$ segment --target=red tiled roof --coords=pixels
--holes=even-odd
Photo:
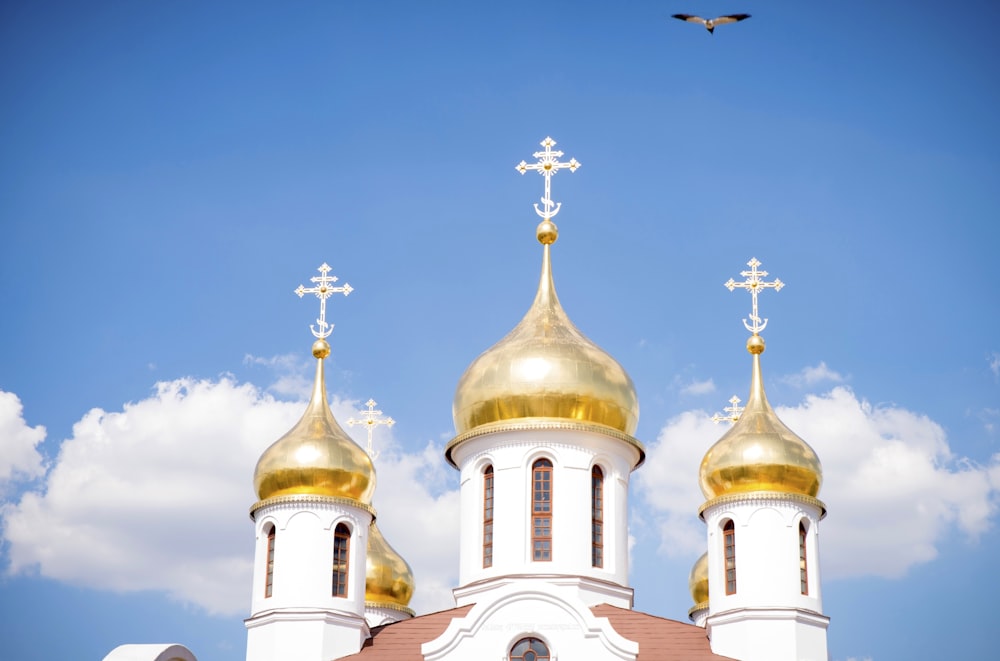
[[[641,612],[615,607],[605,603],[591,608],[592,613],[598,617],[606,617],[617,632],[625,638],[637,642],[639,646],[638,661],[717,661],[730,658],[712,653],[705,629],[697,626],[654,616]]]
[[[372,637],[367,640],[359,653],[343,658],[369,661],[424,661],[420,650],[422,644],[435,639],[443,633],[454,618],[463,618],[474,605],[465,606],[415,617],[372,629]]]
[[[712,654],[705,629],[697,626],[603,604],[590,608],[596,617],[606,617],[616,631],[624,637],[639,644],[638,661],[722,661],[730,658]],[[424,661],[420,650],[422,644],[435,639],[443,633],[454,618],[464,617],[473,606],[468,605],[409,619],[375,628],[359,653],[343,658],[361,661]]]

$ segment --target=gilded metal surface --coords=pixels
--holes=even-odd
[[[407,608],[414,591],[414,580],[411,568],[401,556],[390,546],[373,521],[370,527],[367,549],[366,574],[366,604],[382,607]]]
[[[758,334],[748,340],[747,347],[753,356],[753,370],[750,396],[745,409],[736,423],[706,454],[701,463],[699,479],[701,488],[706,498],[710,499],[729,494],[756,491],[769,491],[800,494],[816,498],[822,482],[822,468],[818,457],[812,448],[783,424],[768,403],[762,383],[760,357],[764,349],[764,341]]]
[[[290,494],[313,494],[343,498],[369,505],[375,488],[375,471],[369,455],[353,441],[335,420],[327,402],[322,355],[328,354],[329,348],[324,339],[314,343],[313,353],[318,357],[316,377],[310,402],[302,418],[290,431],[264,451],[257,463],[254,475],[254,486],[260,500]]]
[[[689,578],[689,591],[696,607],[708,601],[709,597],[708,555],[707,552],[700,556],[693,566]]]
[[[560,305],[553,283],[550,254],[551,243],[543,244],[543,265],[538,292],[531,307],[515,328],[505,337],[474,360],[459,381],[453,405],[453,415],[458,435],[480,426],[500,421],[527,418],[554,418],[604,425],[631,435],[637,426],[639,407],[633,382],[620,364],[581,333],[571,322]],[[554,225],[543,223],[546,238],[554,231]],[[540,224],[539,237],[544,235]]]
[[[751,271],[742,271],[741,275],[747,278],[744,282],[738,283],[732,278],[723,285],[732,291],[736,288],[744,288],[750,292],[752,299],[752,311],[750,318],[752,323],[748,323],[746,319],[742,320],[747,329],[756,335],[766,327],[767,319],[761,320],[758,313],[758,293],[766,288],[773,288],[777,293],[785,284],[776,278],[773,282],[765,282],[760,278],[768,276],[768,271],[758,271],[757,267],[762,264],[754,257],[746,264],[751,267]]]

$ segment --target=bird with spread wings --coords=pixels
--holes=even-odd
[[[734,14],[721,16],[710,19],[706,19],[698,16],[685,14],[674,14],[672,17],[683,21],[702,24],[707,29],[710,34],[714,34],[714,30],[716,26],[725,24],[738,22],[751,17],[751,14]]]

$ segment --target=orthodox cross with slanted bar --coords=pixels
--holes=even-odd
[[[559,211],[562,203],[554,203],[551,198],[551,177],[561,169],[569,169],[572,173],[581,165],[575,158],[567,162],[561,162],[557,159],[563,155],[563,151],[553,151],[552,147],[557,144],[551,137],[547,137],[540,143],[546,150],[533,153],[534,158],[539,159],[537,163],[529,165],[524,159],[515,167],[521,174],[525,174],[528,170],[537,170],[545,179],[545,194],[541,199],[544,209],[539,209],[538,204],[534,203],[535,212],[544,219],[548,220],[555,216]]]
[[[736,422],[746,407],[740,407],[739,404],[741,400],[735,395],[729,400],[731,406],[723,409],[726,415],[717,413],[711,417],[713,422],[717,424],[722,421],[729,421],[731,424]]]
[[[376,417],[382,414],[382,411],[374,408],[377,404],[373,399],[369,399],[365,404],[369,409],[357,412],[364,418],[360,420],[353,418],[348,419],[347,424],[353,426],[360,424],[366,425],[367,429],[367,451],[372,460],[376,459],[379,453],[374,450],[372,441],[374,428],[378,425],[383,425],[390,427],[396,423],[392,417],[380,418]]]
[[[767,319],[761,320],[758,314],[758,294],[762,289],[769,288],[779,291],[785,284],[778,279],[768,283],[760,279],[768,275],[767,271],[758,271],[757,267],[762,264],[756,258],[752,258],[747,264],[752,270],[740,272],[747,279],[743,282],[739,283],[732,278],[723,285],[732,291],[736,288],[744,288],[750,292],[752,299],[752,313],[750,317],[752,324],[744,318],[743,322],[746,328],[756,336],[766,327]]]
[[[335,287],[331,285],[338,281],[338,277],[328,275],[332,268],[325,262],[317,269],[322,274],[309,279],[317,285],[308,289],[301,285],[293,292],[301,298],[307,293],[314,293],[320,300],[320,315],[317,321],[319,328],[318,332],[312,324],[310,328],[315,337],[322,339],[328,337],[333,329],[333,324],[328,323],[325,318],[326,300],[334,293],[342,293],[346,296],[354,290],[347,282],[343,286]]]

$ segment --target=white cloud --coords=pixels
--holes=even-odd
[[[248,608],[252,558],[252,525],[246,513],[254,500],[252,477],[255,462],[264,449],[291,428],[304,410],[304,402],[281,402],[252,385],[236,383],[230,376],[216,381],[177,380],[158,384],[152,396],[113,413],[94,408],[77,422],[41,486],[1,509],[10,573],[33,572],[68,583],[116,591],[158,590],[181,602],[197,605],[214,614],[245,614]],[[450,522],[457,521],[457,493],[442,487],[448,481],[433,471],[445,471],[439,447],[429,446],[415,455],[390,450],[376,462],[379,478],[375,504],[384,504],[381,526],[388,540],[412,564],[418,583],[415,607],[438,608],[454,604],[450,597],[443,603],[441,586],[451,586],[455,559],[439,549],[454,549],[456,544],[437,544],[437,537],[452,535]],[[345,420],[358,409],[357,402],[334,400],[330,403],[338,420]]]
[[[7,487],[13,482],[38,477],[44,473],[43,459],[35,447],[47,436],[44,426],[29,427],[23,417],[23,405],[15,393],[0,391],[0,494],[4,493]]]
[[[1000,352],[992,352],[990,356],[989,355],[987,359],[989,367],[993,374],[996,379],[1000,379]]]
[[[817,366],[813,367],[808,366],[802,369],[799,373],[782,377],[779,381],[798,387],[806,387],[815,385],[819,383],[826,382],[840,383],[844,381],[844,377],[838,373],[830,369],[823,360]]]
[[[311,361],[304,361],[299,354],[286,354],[268,357],[262,357],[246,354],[243,361],[245,365],[263,367],[271,371],[277,379],[268,387],[268,391],[283,397],[296,398],[308,398],[313,382],[310,369]]]
[[[798,407],[776,409],[780,418],[816,450],[824,466],[824,484],[819,497],[828,505],[829,514],[822,524],[823,544],[822,555],[825,578],[871,575],[900,577],[912,566],[932,560],[937,554],[937,545],[956,527],[972,539],[991,524],[1000,491],[1000,455],[993,457],[988,468],[952,455],[943,429],[927,417],[896,407],[875,407],[855,396],[847,387],[837,387],[825,395],[810,395]],[[703,499],[696,482],[701,456],[725,431],[712,425],[701,412],[687,412],[670,420],[648,451],[646,466],[636,474],[637,489],[655,513],[661,528],[661,553],[692,556],[705,547],[705,532],[696,512]]]
[[[681,388],[680,393],[688,395],[697,395],[706,394],[714,392],[716,388],[713,380],[710,378],[703,381],[695,381]]]

